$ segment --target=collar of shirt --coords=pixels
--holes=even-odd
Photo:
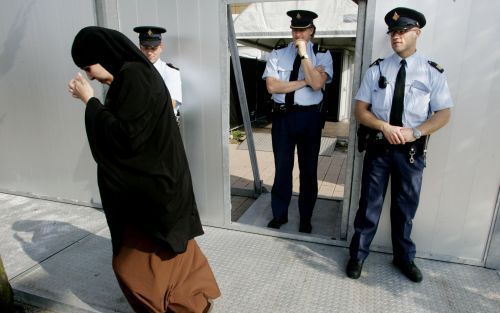
[[[418,60],[420,56],[419,52],[417,51],[405,59],[406,61],[406,68],[409,69],[413,69],[416,64],[418,64]],[[395,53],[394,56],[396,59],[397,64],[399,64],[402,59],[399,55]]]

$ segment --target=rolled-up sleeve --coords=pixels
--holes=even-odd
[[[373,72],[370,68],[365,74],[362,81],[360,86],[356,94],[355,99],[356,100],[362,101],[368,103],[372,103],[372,88],[374,77]]]
[[[261,78],[265,80],[268,77],[272,77],[278,79],[279,79],[279,75],[277,70],[278,56],[276,50],[273,50],[266,64],[265,70]]]
[[[445,75],[440,73],[436,73],[434,78],[430,97],[430,108],[432,112],[433,112],[453,107],[453,101],[450,93]]]

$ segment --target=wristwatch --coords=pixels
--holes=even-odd
[[[306,54],[303,55],[299,58],[304,59],[309,59],[309,56]]]
[[[412,129],[413,135],[417,140],[421,138],[422,134],[421,131],[416,128],[414,128]]]

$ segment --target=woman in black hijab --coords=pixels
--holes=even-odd
[[[217,298],[220,294],[216,281],[206,259],[193,238],[203,234],[202,228],[195,201],[189,167],[173,111],[170,96],[161,76],[133,43],[125,36],[117,31],[100,27],[85,27],[76,35],[72,48],[72,56],[76,65],[85,71],[89,79],[95,79],[110,86],[104,104],[94,97],[94,92],[88,81],[79,73],[69,84],[69,93],[86,103],[85,118],[86,131],[91,150],[98,167],[98,183],[103,207],[110,230],[113,249],[113,268],[122,289],[129,302],[137,312],[206,312],[210,307],[210,299]]]

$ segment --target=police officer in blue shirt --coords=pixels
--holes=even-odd
[[[272,190],[272,204],[273,219],[269,222],[268,227],[278,229],[282,225],[288,222],[288,208],[292,194],[292,174],[294,163],[294,151],[297,146],[300,177],[299,205],[300,219],[299,232],[310,233],[312,229],[311,218],[318,192],[317,181],[317,168],[322,126],[320,109],[323,98],[322,87],[331,80],[333,75],[332,56],[326,49],[320,49],[310,41],[316,30],[313,20],[318,17],[314,12],[303,10],[293,10],[286,13],[291,19],[292,41],[287,45],[277,47],[273,50],[267,63],[263,77],[266,81],[267,91],[272,94],[273,106],[272,139],[275,167],[275,177]]]
[[[354,222],[355,232],[350,243],[350,258],[346,270],[347,276],[356,280],[360,276],[364,260],[369,255],[369,247],[376,232],[389,179],[391,176],[391,205],[390,210],[393,253],[393,264],[412,282],[421,282],[422,274],[414,262],[416,247],[411,238],[412,223],[419,201],[423,170],[425,166],[425,151],[428,136],[444,126],[449,120],[453,104],[443,69],[435,63],[430,61],[417,51],[416,43],[426,22],[424,15],[414,10],[406,8],[396,8],[387,13],[385,17],[391,44],[394,53],[387,58],[377,60],[367,71],[356,96],[355,115],[361,125],[360,130],[365,126],[366,132],[357,132],[364,137],[357,140],[366,140],[366,153],[364,157],[361,192],[358,209]]]

